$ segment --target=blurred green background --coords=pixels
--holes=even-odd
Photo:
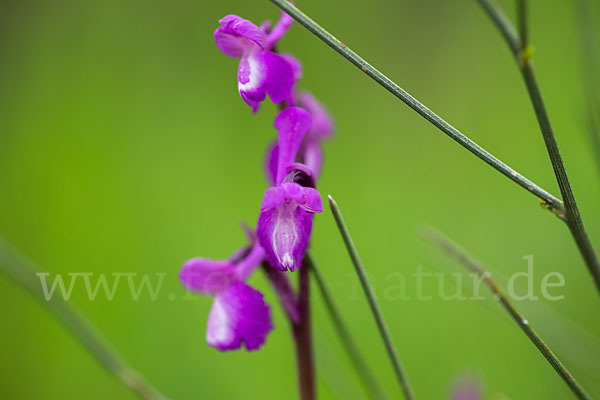
[[[188,299],[176,276],[184,260],[196,256],[224,258],[245,243],[239,220],[254,225],[265,184],[262,168],[264,148],[276,135],[271,123],[278,109],[267,101],[256,116],[237,94],[236,60],[225,57],[215,47],[212,34],[219,18],[232,12],[254,21],[278,19],[278,10],[268,1],[27,1],[3,0],[0,5],[0,234],[53,274],[73,272],[114,273],[168,273],[155,302],[145,293],[135,302],[124,284],[110,302],[102,294],[90,302],[82,285],[76,285],[71,300],[123,356],[165,394],[175,399],[296,399],[295,360],[287,323],[262,273],[251,278],[272,305],[276,328],[261,351],[218,353],[203,339],[211,298]],[[425,223],[439,228],[484,262],[503,285],[512,273],[526,270],[523,256],[534,255],[536,295],[544,274],[560,270],[566,281],[563,301],[519,301],[529,320],[593,396],[600,396],[600,338],[599,299],[567,228],[538,204],[538,200],[461,148],[302,28],[296,24],[279,46],[302,60],[305,75],[299,85],[323,101],[336,119],[337,136],[326,144],[326,163],[319,187],[323,195],[335,195],[374,284],[413,388],[419,399],[445,399],[456,376],[473,372],[483,381],[487,399],[562,399],[574,396],[490,295],[486,301],[443,301],[438,295],[438,280],[428,279],[423,292],[434,295],[432,301],[418,301],[410,276],[421,265],[424,272],[460,272],[461,268],[420,240],[418,230]],[[559,193],[528,96],[508,49],[476,1],[335,1],[297,0],[297,5],[416,97],[498,157],[552,193]],[[0,275],[1,328],[0,333],[0,399],[44,398],[133,399],[133,395],[100,367],[39,303]],[[600,251],[600,182],[587,130],[576,2],[531,2],[531,31],[537,74],[589,235]],[[391,368],[330,212],[328,208],[315,221],[312,252],[332,288],[346,320],[378,378],[393,398],[400,396]],[[364,399],[349,363],[317,296],[313,300],[318,387],[321,399]],[[393,299],[398,271],[407,277],[407,300]],[[514,18],[512,1],[501,2]]]

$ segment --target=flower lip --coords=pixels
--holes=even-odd
[[[258,111],[260,103],[265,100],[268,94],[273,103],[278,104],[288,98],[294,83],[292,67],[283,57],[270,51],[265,50],[255,49],[244,55],[241,59],[238,68],[238,89],[241,96],[247,104],[251,106],[254,113]]]
[[[239,349],[243,344],[248,351],[256,350],[264,344],[266,337],[273,328],[269,307],[264,301],[263,294],[244,283],[238,281],[224,291],[218,294],[215,299],[209,315],[206,337],[208,343],[219,350],[223,351]]]
[[[313,214],[323,211],[320,194],[316,189],[302,186],[294,182],[284,182],[280,186],[272,187],[266,190],[262,203],[257,225],[257,232],[258,240],[265,252],[265,256],[270,265],[283,271],[289,270],[293,271],[301,265],[305,253],[308,247],[313,221]]]

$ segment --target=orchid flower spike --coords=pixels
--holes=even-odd
[[[179,275],[181,283],[189,290],[215,297],[209,314],[207,328],[206,339],[209,345],[221,351],[240,349],[243,344],[248,351],[259,349],[263,345],[269,332],[273,329],[269,306],[264,302],[263,294],[253,288],[244,282],[262,262],[265,256],[264,250],[257,242],[251,246],[240,250],[232,255],[230,259],[221,261],[199,258],[191,259],[185,263]]]
[[[235,15],[228,15],[219,21],[220,25],[214,33],[216,45],[225,55],[235,58],[240,58],[238,69],[238,89],[241,96],[247,104],[251,106],[254,113],[258,110],[260,103],[265,100],[267,94],[276,105],[289,97],[294,81],[294,73],[292,65],[283,57],[272,51],[277,42],[288,30],[293,20],[289,15],[282,13],[280,20],[268,34],[265,30],[270,24],[264,24],[260,27],[249,21]]]
[[[290,107],[279,113],[274,124],[279,134],[279,138],[277,146],[277,162],[270,162],[270,173],[274,178],[274,186],[268,189],[265,193],[261,204],[257,227],[257,235],[259,243],[264,249],[266,258],[272,266],[284,271],[288,270],[293,271],[301,265],[304,255],[307,250],[312,229],[313,214],[322,212],[322,204],[320,194],[314,187],[314,183],[310,169],[303,165],[296,162],[297,154],[305,134],[309,131],[312,121],[309,113],[300,107]]]

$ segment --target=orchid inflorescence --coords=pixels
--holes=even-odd
[[[276,53],[276,45],[289,29],[293,19],[283,12],[280,19],[272,28],[270,22],[265,22],[259,26],[236,15],[228,15],[219,21],[220,25],[214,33],[216,45],[227,56],[240,59],[238,69],[238,89],[241,96],[255,114],[268,95],[272,102],[280,105],[280,111],[273,121],[279,137],[268,146],[264,166],[269,187],[265,192],[260,207],[256,232],[247,229],[249,245],[233,254],[228,260],[192,259],[185,263],[180,273],[180,280],[187,289],[215,297],[209,314],[206,337],[208,344],[222,351],[240,349],[243,345],[248,351],[260,348],[273,328],[269,306],[265,303],[263,294],[245,282],[261,264],[276,269],[276,273],[292,272],[300,268],[309,244],[314,214],[323,211],[320,193],[315,188],[315,183],[319,177],[323,161],[322,142],[331,136],[333,129],[332,120],[319,102],[310,93],[297,91],[296,85],[302,74],[301,63],[290,55]]]

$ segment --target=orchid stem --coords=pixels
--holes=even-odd
[[[78,311],[60,296],[53,296],[46,300],[36,272],[40,270],[37,266],[0,237],[0,270],[11,280],[26,290],[42,304],[48,308],[54,316],[95,359],[98,363],[136,394],[139,398],[149,400],[160,400],[167,398],[151,386],[140,374],[124,361],[120,355],[106,343],[104,339]]]
[[[349,254],[358,276],[372,312],[392,365],[400,387],[406,400],[410,400],[414,398],[406,376],[404,372],[397,354],[397,351],[382,313],[373,290],[369,282],[366,272],[355,247],[338,205],[332,197],[328,196],[330,207]]]
[[[436,114],[423,104],[375,68],[335,37],[324,29],[292,4],[285,0],[270,0],[277,6],[288,14],[325,43],[411,108],[424,118],[477,157],[526,190],[541,199],[553,213],[563,219],[564,207],[562,201],[548,192],[495,157]]]
[[[468,269],[476,274],[486,285],[491,290],[495,297],[541,353],[579,399],[590,400],[591,398],[583,388],[541,338],[531,326],[529,322],[514,306],[505,294],[503,290],[491,277],[490,273],[486,272],[479,263],[472,258],[449,239],[439,232],[432,229],[427,229],[424,234],[425,239]]]
[[[517,32],[499,6],[489,0],[478,0],[496,25],[509,45],[521,72],[529,94],[555,175],[564,201],[565,221],[575,241],[592,277],[598,291],[600,292],[600,264],[590,240],[586,232],[562,159],[550,121],[533,68],[532,62],[533,52],[528,42],[527,27],[527,11],[526,0],[518,0],[519,22],[521,35]]]
[[[352,362],[357,374],[360,378],[366,394],[373,400],[386,400],[387,396],[377,381],[366,362],[363,358],[355,342],[341,317],[341,315],[335,304],[325,280],[316,266],[311,256],[307,253],[305,257],[305,262],[310,265],[310,269],[314,276],[324,301],[326,309],[333,323],[335,329],[348,355]]]
[[[292,325],[293,333],[296,347],[300,396],[300,400],[312,400],[316,399],[315,393],[314,374],[314,361],[312,345],[310,313],[310,281],[309,277],[310,267],[309,263],[303,262],[299,272],[299,290],[297,302],[298,306],[299,322]]]
[[[310,318],[310,304],[309,279],[308,275],[313,265],[305,259],[299,273],[299,292],[297,297],[286,274],[274,268],[265,261],[262,265],[263,270],[274,288],[285,311],[291,326],[296,350],[298,381],[300,396],[301,400],[315,400],[314,373],[314,364],[311,333]]]

